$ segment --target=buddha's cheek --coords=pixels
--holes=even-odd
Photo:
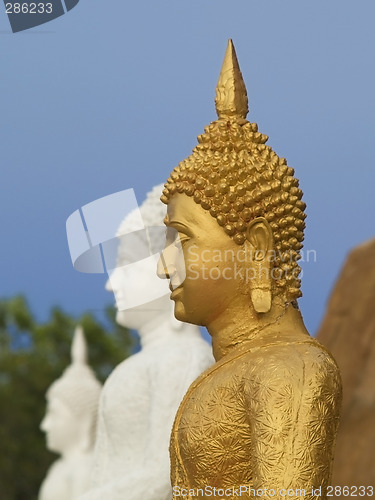
[[[218,264],[211,263],[210,265],[203,261],[197,263],[187,263],[186,274],[186,278],[180,287],[172,292],[171,299],[175,301],[175,317],[181,321],[206,326],[218,316],[225,308],[232,295],[233,280],[231,272],[223,273],[223,268]]]

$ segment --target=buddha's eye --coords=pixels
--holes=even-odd
[[[173,228],[171,227],[167,227],[166,230],[166,246],[173,244],[178,236],[178,232]]]
[[[179,231],[172,227],[167,227],[166,234],[166,246],[173,245],[179,248],[184,247],[182,246],[190,240],[190,239],[186,234],[182,233],[179,232]]]
[[[182,246],[187,243],[190,239],[188,236],[184,235],[179,235],[179,239],[180,243]]]
[[[177,245],[175,244],[178,243],[179,239],[179,235],[177,230],[171,227],[167,227],[166,232],[166,247],[173,245]]]

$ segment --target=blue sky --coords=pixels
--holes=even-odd
[[[0,226],[2,230],[0,296],[5,297],[24,292],[39,319],[45,319],[51,306],[58,304],[75,315],[87,309],[99,313],[113,299],[104,288],[106,276],[81,274],[72,268],[65,233],[65,222],[69,215],[84,204],[123,189],[134,188],[140,202],[152,186],[164,181],[174,166],[189,154],[204,126],[216,118],[214,103],[215,88],[228,38],[233,38],[250,99],[250,121],[257,122],[261,131],[270,136],[269,143],[279,155],[286,157],[300,179],[308,214],[305,247],[316,251],[317,261],[304,264],[303,294],[300,304],[310,333],[317,331],[332,286],[347,253],[352,247],[374,236],[374,195],[375,175],[373,147],[375,113],[374,90],[375,5],[372,0],[351,1],[239,0],[230,3],[224,0],[139,2],[81,0],[72,11],[56,20],[29,31],[12,34],[5,12],[0,12],[1,72],[1,141]]]

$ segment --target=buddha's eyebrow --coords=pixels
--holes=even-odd
[[[179,221],[173,220],[169,220],[167,226],[169,228],[171,228],[177,231],[186,235],[187,236],[192,237],[193,235],[190,227],[183,223]]]
[[[181,227],[187,229],[189,229],[189,227],[183,223],[172,219],[171,221],[168,216],[169,215],[166,215],[163,221],[166,226],[170,226]]]
[[[189,227],[185,224],[179,221],[173,220],[169,220],[168,223],[169,226],[180,227],[186,230],[189,230]]]

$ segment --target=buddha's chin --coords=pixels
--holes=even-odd
[[[194,313],[189,312],[181,301],[182,300],[175,300],[174,313],[175,318],[180,321],[186,323],[193,324],[199,326],[204,326],[203,322],[198,321],[198,319]]]
[[[189,322],[189,318],[187,318],[187,316],[186,311],[184,306],[180,300],[175,300],[174,309],[174,315],[177,320],[184,322]]]
[[[47,438],[46,445],[47,449],[55,453],[61,453],[61,447],[60,447],[52,440]]]

